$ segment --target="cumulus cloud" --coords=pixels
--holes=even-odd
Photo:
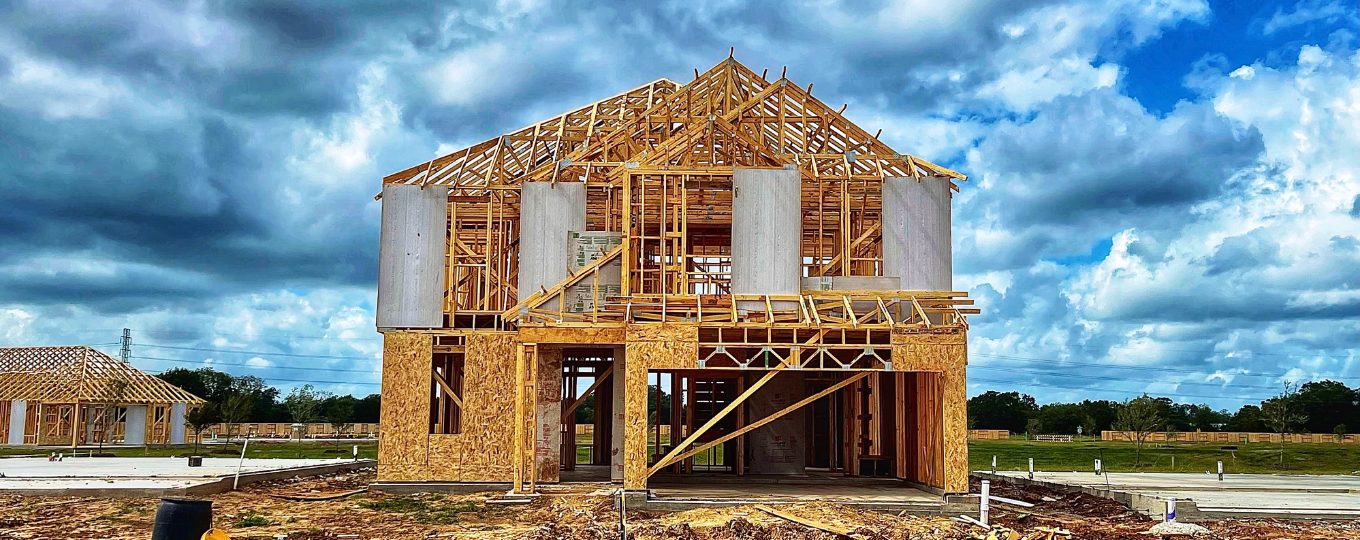
[[[1085,361],[1110,366],[1126,362],[1213,374],[1243,370],[1218,393],[1183,385],[1175,391],[1193,401],[1199,395],[1224,398],[1271,395],[1266,379],[1340,377],[1358,364],[1353,338],[1359,329],[1360,281],[1354,271],[1360,264],[1353,245],[1354,222],[1336,207],[1357,189],[1356,124],[1356,54],[1304,46],[1292,66],[1253,65],[1254,77],[1235,77],[1238,68],[1203,74],[1205,93],[1196,117],[1213,119],[1227,140],[1252,141],[1238,158],[1200,172],[1181,170],[1181,182],[1205,181],[1200,190],[1180,185],[1184,197],[1152,199],[1147,208],[1125,216],[1104,197],[1054,207],[1100,210],[1099,220],[1076,212],[1035,213],[1050,227],[1069,226],[1074,236],[1101,222],[1127,227],[1114,234],[1109,255],[1067,272],[1055,272],[1033,292],[1011,288],[998,305],[1051,304],[1054,296],[1064,299],[1064,309],[1051,310],[1047,316],[1001,310],[993,313],[1007,319],[1004,330],[982,327],[977,333],[1003,336],[1010,341],[974,340],[983,360],[1005,370],[1004,354],[1052,359],[1057,364]],[[1134,174],[1146,170],[1136,162],[1112,154],[1083,159],[1079,153],[1066,153],[1066,166],[1079,171],[1123,170]],[[1184,137],[1178,144],[1214,148],[1214,136],[1198,135],[1183,118],[1184,103],[1166,117],[1148,120]],[[1123,152],[1140,156],[1156,155],[1162,137],[1146,135]],[[1061,130],[1035,133],[1041,144],[1063,149]],[[1119,374],[1176,380],[1178,374],[1115,371]],[[1004,201],[1028,195],[1036,181],[1024,181]],[[997,166],[979,158],[984,175],[1024,165]],[[1008,219],[1004,204],[984,216],[999,221]],[[1067,334],[1066,344],[1052,344],[1053,335]],[[1143,387],[1129,380],[1123,388],[1140,391]],[[1156,211],[1161,205],[1177,210],[1170,215]],[[985,259],[986,249],[970,256]]]
[[[1125,56],[1184,26],[1215,24],[1203,0],[794,2],[469,2],[450,5],[418,0],[347,4],[306,0],[245,0],[223,4],[137,0],[128,2],[20,2],[0,8],[0,188],[7,196],[0,217],[0,340],[7,344],[113,341],[122,327],[134,327],[135,361],[151,370],[202,365],[276,378],[281,386],[324,380],[337,391],[373,392],[381,348],[371,319],[379,208],[372,198],[383,175],[662,76],[683,82],[736,48],[738,59],[777,78],[781,67],[830,103],[850,103],[849,117],[896,148],[963,170],[972,177],[955,200],[956,271],[984,311],[973,322],[973,390],[1030,382],[1041,399],[1117,398],[1145,388],[1243,399],[1261,394],[1262,379],[1295,367],[1308,377],[1353,373],[1358,252],[1354,228],[1360,209],[1354,36],[1342,27],[1323,39],[1276,44],[1265,58],[1237,66],[1213,49],[1185,71],[1184,83],[1195,95],[1165,112],[1150,112],[1125,88]],[[1355,16],[1335,2],[1306,0],[1261,22],[1256,36],[1338,27]],[[1111,365],[1113,380],[1072,377]]]
[[[981,188],[975,196],[958,204],[963,228],[956,236],[963,267],[1006,268],[1028,266],[1040,257],[1087,252],[1092,244],[1136,223],[1148,228],[1175,228],[1192,219],[1190,207],[1232,188],[1229,181],[1263,152],[1263,141],[1254,128],[1240,128],[1206,103],[1182,104],[1164,119],[1150,114],[1132,99],[1110,88],[1081,95],[1060,98],[1040,108],[1032,119],[999,121],[976,147],[968,151],[968,164]]]

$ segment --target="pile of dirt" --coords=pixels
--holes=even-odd
[[[1001,480],[993,480],[990,486],[990,495],[1028,502],[1036,505],[1030,510],[1036,512],[1061,514],[1091,518],[1106,518],[1122,522],[1127,521],[1138,523],[1149,521],[1147,517],[1132,511],[1126,506],[1116,501],[1079,492],[1071,492],[1051,489],[1040,486],[1024,486]],[[981,481],[976,477],[970,477],[970,492],[979,494]],[[992,506],[1005,505],[994,501]],[[1014,511],[1023,507],[1011,506]]]
[[[1321,522],[1317,521],[1286,521],[1271,519],[1261,520],[1225,520],[1200,524],[1207,527],[1215,538],[1288,539],[1343,539],[1360,538],[1360,521]]]

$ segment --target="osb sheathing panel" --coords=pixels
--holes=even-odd
[[[461,457],[461,468],[458,479],[464,481],[511,481],[513,477],[513,457],[515,367],[518,341],[514,333],[476,333],[468,336],[465,357],[464,411],[462,421],[463,430],[458,450]],[[437,470],[446,465],[432,460],[431,464]]]
[[[698,369],[698,326],[688,324],[634,324],[627,327],[627,343],[629,360],[636,358],[645,363],[648,369]]]
[[[648,366],[647,361],[655,346],[664,345],[656,342],[629,342],[626,346],[626,367],[624,379],[624,439],[623,443],[624,489],[645,489],[647,477],[647,381]]]
[[[410,481],[410,467],[395,467],[395,465],[426,465],[428,456],[429,406],[431,377],[432,339],[429,335],[410,332],[386,332],[384,336],[384,351],[382,381],[383,405],[380,418],[379,459],[379,480]]]
[[[465,351],[462,423],[462,432],[457,434],[428,434],[430,367],[430,351],[425,352],[420,371],[420,380],[406,383],[419,388],[421,399],[418,413],[407,413],[417,427],[420,448],[427,452],[419,462],[384,462],[380,443],[379,477],[385,481],[510,481],[512,474],[513,401],[505,394],[513,392],[515,349],[518,343],[514,333],[479,332],[468,335]],[[384,397],[388,396],[387,375],[393,367],[385,356],[384,383]],[[384,404],[382,441],[386,440],[389,405]]]
[[[901,370],[937,371],[941,373],[939,393],[941,404],[941,427],[943,432],[944,450],[945,492],[967,492],[967,469],[966,334],[962,332],[952,333],[899,333],[892,335],[894,367]]]
[[[520,342],[529,343],[556,344],[623,344],[625,339],[625,331],[623,327],[520,327],[519,332]]]
[[[535,426],[537,442],[535,450],[536,481],[541,482],[558,482],[561,457],[561,434],[562,352],[559,348],[539,346],[538,351],[538,375]]]
[[[937,352],[932,352],[936,345],[966,346],[966,333],[960,332],[938,333],[905,333],[895,329],[891,337],[893,366],[895,370],[908,371],[941,371],[945,365],[943,361],[946,356]]]

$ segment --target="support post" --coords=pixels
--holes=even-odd
[[[647,472],[648,421],[647,412],[647,365],[643,356],[638,356],[627,360],[623,380],[624,393],[623,400],[624,432],[622,449],[623,453],[623,481],[625,490],[642,490],[646,488]]]

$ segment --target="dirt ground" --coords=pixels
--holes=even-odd
[[[496,494],[398,496],[367,492],[325,501],[284,500],[277,496],[325,497],[363,489],[375,478],[371,471],[253,485],[239,491],[213,496],[215,524],[235,539],[436,539],[617,540],[619,516],[607,494],[545,495],[524,506],[488,503]],[[1033,508],[996,504],[992,514],[992,532],[956,519],[891,515],[861,511],[832,504],[782,505],[775,510],[863,540],[994,539],[1004,540],[1097,539],[1148,539],[1146,532],[1154,523],[1114,502],[1082,494],[1072,494],[995,482],[992,494],[1034,503]],[[0,496],[0,539],[85,539],[144,540],[149,538],[158,500]],[[628,535],[634,539],[739,540],[833,539],[840,536],[778,517],[752,506],[667,513],[628,512]],[[1226,521],[1206,523],[1214,538],[1269,539],[1360,538],[1360,522]]]

